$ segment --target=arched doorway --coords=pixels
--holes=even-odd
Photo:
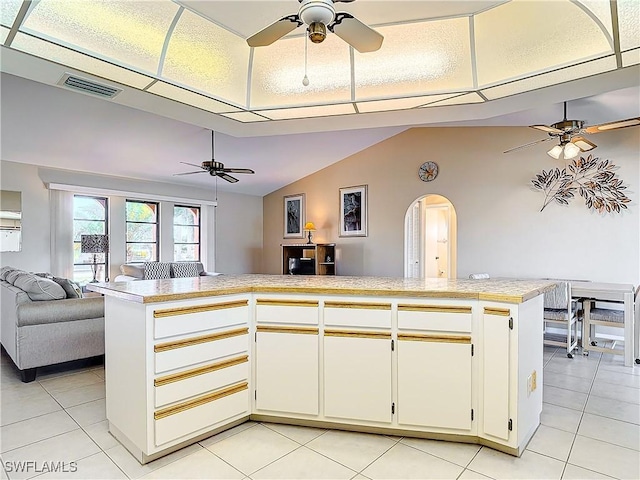
[[[457,264],[457,219],[454,206],[445,196],[430,194],[419,198],[410,205],[405,216],[405,235],[404,276],[408,278],[456,278]]]

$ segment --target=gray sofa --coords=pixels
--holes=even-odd
[[[121,274],[115,277],[114,282],[121,282],[134,281],[148,279],[177,278],[182,277],[209,276],[221,275],[215,272],[206,272],[202,262],[148,262],[146,263],[132,263],[122,264],[120,267]]]
[[[104,298],[100,296],[79,298],[80,293],[75,290],[69,280],[46,278],[4,266],[0,271],[0,301],[1,317],[0,342],[20,371],[23,382],[30,382],[36,379],[36,368],[68,361],[104,355]]]

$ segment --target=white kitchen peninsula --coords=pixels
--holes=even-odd
[[[485,444],[513,455],[520,455],[537,428],[542,407],[542,293],[555,285],[548,281],[522,280],[463,280],[354,277],[243,275],[218,276],[89,285],[90,289],[105,295],[106,395],[108,429],[142,464],[249,419]]]

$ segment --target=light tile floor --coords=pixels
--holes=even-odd
[[[544,354],[544,406],[539,429],[521,457],[517,458],[481,446],[264,423],[248,422],[143,466],[138,463],[108,432],[105,414],[104,370],[103,366],[79,365],[44,369],[34,383],[21,384],[17,371],[4,352],[0,357],[0,456],[2,460],[0,479],[52,478],[75,479],[161,478],[166,479],[202,478],[211,479],[514,479],[561,479],[640,478],[640,367],[623,367],[621,356],[593,353],[587,357],[580,355],[568,360],[562,349],[546,348]],[[46,472],[47,461],[76,462],[75,472]],[[24,471],[15,471],[19,461],[35,461]]]

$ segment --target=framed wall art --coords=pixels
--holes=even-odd
[[[288,195],[284,197],[284,238],[304,238],[304,232],[303,228],[304,224],[304,194]]]
[[[363,236],[367,236],[367,185],[340,188],[340,211],[339,216],[340,228],[339,237]]]

